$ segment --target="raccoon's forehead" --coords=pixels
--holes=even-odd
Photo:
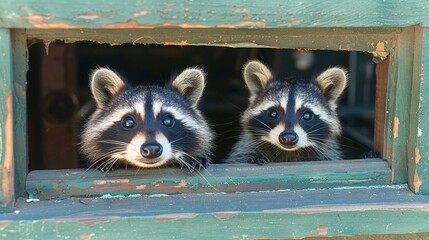
[[[179,119],[183,116],[189,115],[193,115],[192,109],[188,103],[178,96],[178,94],[168,89],[164,89],[160,90],[156,88],[140,89],[133,89],[117,96],[110,104],[103,109],[97,110],[98,119],[104,119],[103,121],[115,122],[121,120],[124,115],[131,114],[137,114],[143,121],[149,112],[151,116],[157,117],[162,112],[167,112]]]
[[[250,117],[259,115],[260,113],[273,107],[279,108],[286,112],[288,108],[293,108],[294,112],[298,111],[299,109],[306,108],[312,110],[315,114],[322,115],[328,115],[331,111],[328,106],[324,97],[318,88],[311,84],[298,84],[294,85],[288,84],[278,84],[270,87],[249,106],[248,111],[244,115],[244,117]]]

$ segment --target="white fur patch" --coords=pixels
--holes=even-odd
[[[279,135],[285,130],[285,126],[284,123],[280,123],[275,127],[271,129],[268,136],[263,136],[261,139],[274,145],[282,149],[283,149],[283,147],[281,143],[279,141]]]
[[[285,96],[283,96],[280,101],[280,107],[284,110],[285,114],[287,110],[287,105],[288,99],[287,95]]]
[[[256,116],[272,107],[274,107],[278,105],[278,103],[273,101],[265,101],[260,104],[255,106],[254,107],[247,110],[243,115],[243,121],[244,119],[246,120],[253,117],[254,116]]]
[[[134,107],[134,111],[139,115],[142,121],[145,119],[145,113],[144,104],[146,103],[142,102],[137,102],[139,103],[135,103],[133,107]]]
[[[179,120],[189,129],[191,129],[196,131],[200,134],[197,135],[204,135],[204,133],[200,131],[202,131],[202,129],[199,122],[183,113],[184,112],[179,111],[175,108],[170,107],[166,106],[162,106],[162,110],[168,112],[170,112],[174,117],[174,118]]]
[[[96,130],[98,130],[94,132],[100,133],[106,130],[115,124],[115,122],[121,121],[123,117],[124,116],[133,112],[135,110],[131,108],[119,108],[121,109],[117,109],[107,116],[104,120],[97,123]]]
[[[295,101],[295,112],[296,112],[301,108],[303,107],[303,102],[304,104],[303,98],[299,95],[297,95]]]
[[[163,150],[162,154],[158,157],[153,159],[147,159],[142,156],[140,152],[141,145],[145,143],[146,137],[144,133],[139,133],[131,140],[127,147],[126,151],[126,155],[122,157],[114,156],[119,158],[124,159],[128,162],[136,166],[144,168],[153,168],[158,167],[163,165],[173,157],[170,144],[165,136],[161,133],[157,133],[155,136],[155,140],[162,146]]]
[[[294,131],[298,136],[299,140],[296,146],[296,150],[297,149],[308,147],[314,145],[314,143],[310,142],[307,136],[307,134],[298,123],[294,127]]]
[[[157,117],[161,111],[162,109],[162,102],[155,100],[153,100],[152,104],[154,117],[157,118]]]

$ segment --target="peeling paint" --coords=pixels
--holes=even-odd
[[[179,24],[171,23],[166,23],[154,25],[147,25],[138,23],[136,20],[129,20],[125,22],[119,22],[107,24],[106,24],[101,27],[108,29],[124,29],[128,28],[149,29],[153,29],[159,27],[171,27],[190,28],[209,28],[210,26],[202,24],[191,24],[183,23]]]
[[[381,205],[376,203],[372,204],[367,204],[363,205],[359,204],[336,204],[316,205],[308,207],[296,208],[273,209],[265,210],[261,212],[268,213],[283,213],[306,214],[312,214],[330,212],[341,212],[364,211],[371,211],[375,210],[384,211],[382,210],[391,211],[407,209],[410,210],[425,211],[429,212],[429,203],[425,202],[412,202],[414,203],[392,204],[385,204]]]
[[[12,221],[2,220],[0,222],[0,230],[4,230],[8,225],[12,223]]]
[[[419,162],[421,158],[421,156],[419,152],[419,148],[417,147],[415,147],[415,157],[416,165],[420,163]]]
[[[81,18],[89,20],[93,20],[98,18],[99,16],[98,14],[90,13],[86,14],[81,14],[77,16],[80,18]]]
[[[214,212],[213,214],[217,219],[222,220],[226,220],[231,218],[239,214],[241,212],[239,211],[229,211],[225,212]]]
[[[6,99],[6,117],[4,125],[5,142],[4,143],[4,160],[1,166],[2,183],[1,184],[1,191],[3,198],[2,205],[5,207],[11,203],[13,197],[14,187],[13,155],[13,114],[12,97],[12,93],[10,90]]]
[[[96,235],[93,233],[82,233],[81,235],[80,233],[80,238],[83,240],[89,240],[94,236]]]
[[[378,42],[376,45],[376,50],[377,52],[381,52],[385,51],[385,46],[384,42]]]
[[[93,183],[95,185],[99,185],[112,184],[116,184],[129,183],[130,180],[128,179],[111,179],[107,180],[94,180]]]
[[[147,188],[147,185],[137,185],[136,188],[136,190],[142,190]]]
[[[310,51],[317,50],[319,49],[313,48],[296,48],[295,50],[299,52]]]
[[[186,180],[184,179],[183,179],[175,186],[173,187],[176,188],[186,188],[188,184]]]
[[[327,225],[321,225],[316,228],[316,229],[319,235],[323,235],[324,236],[328,234],[329,228]]]
[[[140,11],[132,13],[131,15],[135,17],[146,15],[151,13],[150,11],[144,10],[140,10]]]
[[[389,53],[389,51],[386,51],[385,47],[385,43],[384,41],[380,41],[375,44],[374,42],[370,43],[371,47],[376,49],[374,50],[376,51],[366,51],[371,54],[372,54],[373,58],[373,60],[375,63],[379,63],[379,62],[384,60],[388,57]]]
[[[418,137],[421,137],[422,135],[422,129],[420,128],[418,128]]]
[[[249,11],[248,8],[237,8],[233,10],[233,13],[247,13]]]
[[[264,28],[266,27],[266,23],[265,22],[249,21],[242,21],[238,24],[222,24],[216,25],[216,28],[236,28],[246,26],[252,26]]]
[[[110,222],[110,221],[120,219],[120,217],[118,216],[111,216],[113,217],[98,218],[94,218],[82,219],[76,220],[80,223],[89,226],[91,226],[99,223]]]
[[[299,20],[293,20],[288,24],[287,25],[288,29],[289,28],[302,22],[304,20],[301,19]]]
[[[164,42],[165,47],[166,46],[171,46],[169,45],[176,46],[184,46],[188,45],[187,41],[185,40],[183,40],[179,42]]]
[[[33,14],[31,15],[26,16],[23,18],[27,19],[30,24],[37,28],[48,29],[54,29],[59,28],[68,29],[72,29],[81,28],[80,26],[76,26],[67,24],[68,23],[54,22],[46,22],[44,21],[53,17],[49,15]]]
[[[396,116],[394,119],[393,134],[394,138],[397,138],[399,135],[399,126],[400,122],[398,117]]]
[[[413,182],[414,190],[417,194],[418,193],[421,185],[422,185],[422,181],[419,177],[417,173],[417,171],[415,171]]]
[[[196,213],[183,213],[181,214],[168,214],[155,216],[155,220],[162,221],[176,220],[181,219],[186,219],[198,217]]]
[[[389,55],[389,52],[383,51],[366,51],[371,54],[372,54],[372,56],[380,61],[382,61],[386,59]]]

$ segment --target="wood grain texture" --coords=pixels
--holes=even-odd
[[[28,68],[27,49],[27,41],[25,31],[21,30],[16,31],[12,31],[12,42],[13,74],[13,124],[14,128],[13,132],[14,160],[14,166],[15,196],[24,196],[25,192],[25,181],[28,170],[27,169],[27,118],[26,91],[27,81],[26,76]]]
[[[90,196],[143,194],[147,195],[160,194],[173,194],[211,192],[243,192],[288,189],[323,188],[346,186],[367,186],[391,183],[391,172],[386,161],[379,159],[371,159],[369,160],[351,160],[324,162],[272,163],[265,166],[253,166],[246,164],[236,164],[232,165],[222,164],[212,165],[200,174],[192,174],[185,170],[175,168],[130,170],[119,170],[107,173],[102,173],[95,170],[67,170],[33,171],[28,174],[26,189],[32,196],[42,199],[61,199],[76,196],[92,197]]]
[[[278,29],[174,29],[168,28],[146,29],[118,29],[114,30],[98,29],[61,30],[57,29],[50,30],[36,29],[30,29],[26,32],[29,39],[33,41],[41,40],[48,42],[58,39],[62,39],[66,42],[86,41],[85,40],[111,44],[113,46],[123,43],[142,44],[157,44],[187,46],[187,45],[200,46],[209,46],[241,48],[287,48],[332,50],[355,51],[367,51],[377,55],[387,54],[394,51],[397,38],[403,32],[403,28],[395,28],[381,27],[379,28],[322,28]]]
[[[362,188],[355,188],[312,190],[271,191],[266,192],[195,194],[148,196],[138,196],[115,198],[71,198],[63,200],[32,202],[28,203],[22,200],[17,203],[19,212],[0,215],[0,224],[3,236],[12,239],[37,237],[45,239],[57,238],[84,239],[133,239],[138,238],[167,239],[173,236],[177,239],[232,239],[277,238],[299,238],[313,236],[357,236],[381,234],[427,233],[429,229],[428,211],[429,207],[427,196],[415,195],[404,185]]]
[[[409,139],[410,143],[409,148],[408,181],[411,189],[418,194],[429,194],[429,122],[429,81],[429,29],[425,27],[423,42],[415,47],[416,52],[420,53],[419,57],[415,59],[415,74],[413,80],[413,94],[419,96],[419,98],[414,98],[411,107],[411,116],[410,135]]]
[[[386,105],[387,87],[389,72],[389,59],[379,62],[376,66],[376,90],[375,105],[374,128],[374,148],[381,156],[385,156],[385,141],[387,134],[385,130],[386,120]],[[389,159],[390,166],[392,165],[391,160],[393,159]]]
[[[13,152],[14,148],[13,141],[13,127],[12,80],[12,64],[11,35],[9,30],[5,29],[0,29],[0,57],[1,61],[0,68],[0,178],[0,212],[2,212],[10,210],[14,202],[14,165]]]
[[[307,0],[296,0],[285,2],[280,0],[268,1],[249,1],[241,0],[232,2],[221,0],[215,2],[205,1],[159,1],[155,0],[143,1],[124,0],[120,1],[94,1],[78,0],[74,1],[62,0],[51,2],[32,0],[5,1],[0,9],[0,27],[13,28],[37,28],[50,29],[61,28],[65,29],[84,28],[140,28],[147,29],[161,27],[202,28],[275,28],[310,27],[363,27],[429,25],[429,3],[425,1],[414,0],[408,1],[394,0],[388,1],[378,0],[346,1],[322,0],[315,1]]]
[[[414,74],[418,74],[415,70],[414,61],[419,55],[419,51],[415,52],[415,47],[421,41],[423,28],[418,27],[406,28],[398,38],[397,47],[389,57],[387,92],[386,104],[385,137],[385,143],[384,158],[388,159],[391,163],[392,173],[392,178],[394,183],[403,183],[408,181],[407,177],[408,173],[409,149],[408,148],[410,133],[410,121],[413,116],[411,110],[411,102],[418,101],[417,96],[417,92],[413,90],[413,80]]]

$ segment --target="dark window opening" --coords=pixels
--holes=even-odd
[[[371,54],[363,52],[331,51],[305,51],[290,49],[242,48],[232,48],[189,46],[139,45],[125,44],[115,46],[90,42],[81,42],[70,44],[56,42],[46,46],[42,43],[32,44],[29,53],[30,66],[28,76],[29,170],[76,168],[86,168],[86,162],[78,153],[79,131],[93,105],[88,86],[88,78],[91,70],[98,66],[111,68],[119,73],[134,85],[143,84],[163,84],[170,79],[171,75],[191,66],[199,66],[204,68],[207,74],[207,86],[200,105],[203,112],[217,134],[215,156],[216,163],[221,163],[237,139],[240,114],[247,107],[248,93],[242,78],[242,66],[248,59],[258,59],[266,64],[277,74],[287,76],[312,76],[330,67],[341,66],[349,71],[349,84],[341,100],[338,111],[343,127],[343,132],[340,143],[345,155],[345,159],[357,159],[373,149],[376,76]]]

